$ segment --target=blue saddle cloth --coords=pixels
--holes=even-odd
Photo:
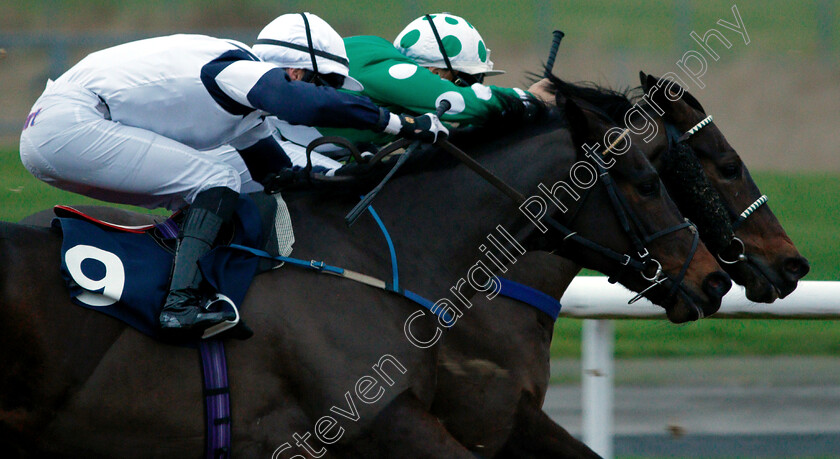
[[[75,218],[55,218],[52,226],[62,231],[61,270],[73,303],[111,316],[154,338],[159,338],[158,317],[167,293],[174,254],[150,233],[130,233],[97,225],[88,221]],[[223,246],[215,248],[202,258],[199,263],[204,279],[217,291],[226,295],[239,307],[257,270],[259,259],[243,251],[227,250]],[[262,247],[261,220],[256,206],[250,198],[243,196],[239,201],[234,221],[235,228],[232,243],[250,247]]]

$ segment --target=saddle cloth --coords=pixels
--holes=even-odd
[[[62,233],[61,260],[61,271],[74,304],[109,315],[154,338],[159,338],[158,317],[167,293],[173,259],[174,239],[170,233],[153,227],[141,232],[95,221],[92,217],[80,216],[54,218],[52,225]],[[227,296],[240,307],[261,260],[240,250],[227,250],[224,245],[214,248],[198,262],[204,279],[214,290]],[[281,252],[287,251],[291,247],[278,248],[276,218],[264,223],[266,212],[261,212],[253,197],[241,196],[233,221],[233,231],[229,243]],[[291,230],[283,232],[287,243]]]

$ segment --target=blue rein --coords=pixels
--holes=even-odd
[[[229,245],[230,248],[248,252],[256,256],[286,263],[295,266],[320,272],[339,276],[400,295],[429,310],[441,319],[446,324],[455,324],[443,307],[435,310],[435,303],[411,291],[400,288],[399,283],[398,264],[394,244],[386,227],[378,215],[372,207],[368,205],[368,210],[384,235],[389,249],[392,267],[392,283],[389,284],[379,279],[339,267],[329,265],[322,261],[309,260],[280,256],[273,256],[265,251],[236,244]],[[498,294],[519,301],[547,314],[554,320],[558,318],[561,306],[558,300],[540,291],[508,279],[498,277],[501,284]]]

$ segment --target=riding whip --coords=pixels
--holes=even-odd
[[[564,36],[563,32],[559,30],[553,30],[553,39],[548,59],[546,62],[545,69],[544,77],[547,78],[551,75],[554,65],[559,47],[560,43]]]

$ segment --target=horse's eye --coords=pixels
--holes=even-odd
[[[648,197],[657,195],[659,191],[659,180],[655,181],[650,181],[642,183],[637,186],[638,191],[640,195]]]
[[[720,166],[719,170],[723,178],[729,180],[733,180],[739,178],[741,175],[741,168],[740,163],[731,163]]]

